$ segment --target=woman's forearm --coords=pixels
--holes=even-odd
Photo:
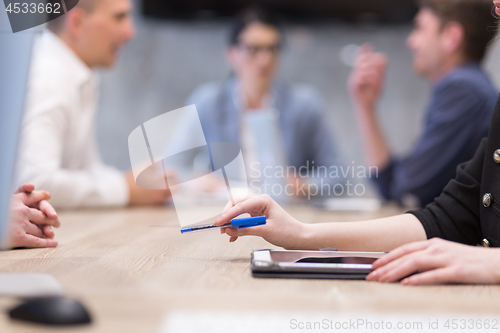
[[[357,222],[337,222],[314,224],[309,224],[304,226],[304,231],[297,243],[303,249],[335,248],[339,250],[350,251],[389,251],[397,247],[411,242],[425,240],[427,239],[424,228],[418,219],[414,215],[408,214],[379,219]]]

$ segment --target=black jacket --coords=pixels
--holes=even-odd
[[[437,237],[466,244],[475,245],[479,244],[500,247],[500,97],[495,107],[491,123],[488,137],[483,139],[472,160],[461,164],[457,168],[457,174],[455,179],[449,181],[440,196],[436,198],[434,202],[419,210],[409,212],[417,217],[423,225],[428,238]]]

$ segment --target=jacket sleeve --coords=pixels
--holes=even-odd
[[[456,178],[451,180],[443,190],[440,196],[436,198],[434,202],[419,210],[409,212],[417,217],[422,224],[426,232],[427,238],[439,237],[448,240],[472,245],[476,245],[481,238],[480,215],[479,211],[480,207],[480,191],[484,157],[487,144],[487,139],[484,137],[472,160],[461,164],[457,168],[457,173]]]

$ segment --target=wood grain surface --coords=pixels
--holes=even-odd
[[[85,210],[60,212],[61,228],[55,231],[60,246],[52,249],[25,249],[0,252],[0,272],[37,272],[51,274],[61,283],[67,295],[82,300],[94,318],[94,324],[83,328],[57,329],[58,332],[157,332],[165,314],[173,310],[254,310],[379,312],[483,314],[500,313],[500,286],[454,285],[415,287],[359,281],[276,279],[252,279],[249,264],[252,249],[275,248],[260,238],[252,237],[242,238],[230,244],[226,235],[211,231],[182,235],[174,209],[167,208],[135,208],[118,210]],[[378,212],[353,213],[327,212],[304,206],[294,206],[286,209],[302,222],[315,223],[330,221],[354,221],[391,215],[403,212],[398,207],[385,206]],[[54,329],[9,321],[6,310],[18,303],[17,299],[2,297],[0,301],[0,332],[53,332]]]

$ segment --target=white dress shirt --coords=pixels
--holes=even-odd
[[[95,73],[79,59],[77,55],[58,37],[50,32],[45,32],[35,44],[28,85],[26,111],[23,122],[19,166],[20,182],[31,181],[37,188],[49,191],[52,195],[51,203],[56,207],[125,206],[129,199],[129,190],[123,173],[117,169],[104,165],[101,161],[96,144],[94,122],[98,96],[98,81]]]

